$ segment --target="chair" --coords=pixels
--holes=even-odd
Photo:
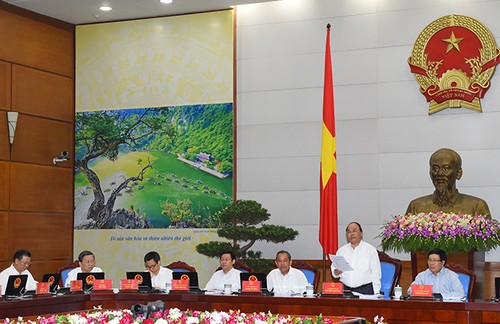
[[[476,279],[476,276],[472,270],[467,269],[461,265],[456,263],[445,263],[445,267],[453,271],[458,274],[460,282],[462,283],[468,301],[474,301],[474,287]]]
[[[233,266],[233,267],[241,272],[246,273],[253,273],[254,271],[252,268],[243,263],[239,261],[235,261],[235,263]],[[222,269],[223,268],[219,267],[215,270],[218,271]]]
[[[394,292],[394,288],[399,282],[402,270],[402,264],[401,260],[393,258],[381,251],[378,251],[382,274],[381,279],[381,292],[386,296],[393,296]]]
[[[291,266],[301,271],[305,274],[307,281],[314,286],[314,292],[318,291],[319,282],[320,278],[320,269],[306,262],[300,261],[293,261]]]
[[[252,273],[255,271],[252,268],[242,262],[238,261],[237,260],[233,266],[236,269],[242,271],[240,272],[248,273]]]
[[[172,270],[174,272],[196,272],[196,269],[193,267],[182,261],[175,261],[177,262],[173,262],[166,266],[166,268],[168,268]]]
[[[58,269],[57,272],[61,274],[61,277],[59,283],[59,287],[64,287],[65,282],[68,276],[68,274],[71,270],[80,266],[78,260],[76,260]]]

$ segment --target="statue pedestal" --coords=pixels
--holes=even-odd
[[[467,253],[459,253],[447,254],[447,263],[456,263],[461,265],[465,268],[474,271],[476,276],[475,293],[476,298],[484,299],[484,283],[485,261],[485,251],[471,251]],[[427,269],[427,252],[412,252],[411,255],[412,275],[412,279],[414,279],[418,273]]]

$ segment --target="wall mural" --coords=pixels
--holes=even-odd
[[[145,253],[155,249],[161,254],[163,266],[180,259],[199,269],[216,267],[218,262],[196,253],[196,244],[220,239],[216,232],[219,224],[217,213],[232,202],[233,192],[233,11],[222,11],[209,13],[101,24],[78,26],[76,33],[76,87],[74,255],[86,249],[95,252],[97,265],[103,269],[116,287],[127,271],[144,269],[142,259]],[[200,279],[202,286],[211,273],[200,273]]]

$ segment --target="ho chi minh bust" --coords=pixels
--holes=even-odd
[[[430,158],[430,176],[434,186],[435,190],[433,194],[421,197],[411,201],[407,209],[406,214],[412,214],[436,212],[457,213],[476,215],[491,215],[486,201],[480,198],[460,193],[456,187],[456,181],[462,177],[462,161],[460,155],[456,152],[447,148],[441,148],[432,154]]]

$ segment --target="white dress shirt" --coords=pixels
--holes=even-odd
[[[354,270],[355,271],[345,271],[337,277],[334,273],[334,268],[332,263],[331,269],[333,277],[338,278],[340,277],[340,281],[347,286],[354,288],[367,284],[372,283],[374,292],[376,294],[380,293],[381,285],[381,269],[380,262],[376,248],[369,244],[361,240],[359,245],[353,249],[350,243],[343,246],[338,250],[336,255],[344,257]]]
[[[172,275],[173,271],[172,270],[165,267],[160,266],[160,269],[157,275],[155,275],[151,272],[150,271],[151,277],[151,279],[152,287],[156,289],[166,289],[166,284],[172,282]]]
[[[76,280],[77,280],[77,275],[78,273],[82,273],[82,271],[81,267],[77,267],[69,272],[67,278],[65,282],[65,287],[70,287],[71,285],[71,281]],[[89,272],[94,273],[99,272],[103,272],[103,270],[97,267],[95,267]]]
[[[309,284],[305,275],[303,272],[290,266],[289,272],[285,276],[281,273],[280,269],[275,269],[270,272],[267,276],[267,287],[268,291],[272,291],[279,294],[292,294],[301,293],[305,292],[307,284]]]
[[[225,274],[223,270],[219,270],[214,273],[206,285],[205,290],[217,290],[224,291],[224,284],[231,284],[231,290],[234,292],[239,291],[240,287],[240,271],[234,268],[233,268]]]
[[[37,281],[35,281],[32,275],[27,269],[20,273],[16,270],[13,264],[11,264],[11,266],[7,268],[0,273],[1,294],[4,296],[7,285],[9,276],[14,275],[28,275],[26,286],[26,290],[36,290]]]

